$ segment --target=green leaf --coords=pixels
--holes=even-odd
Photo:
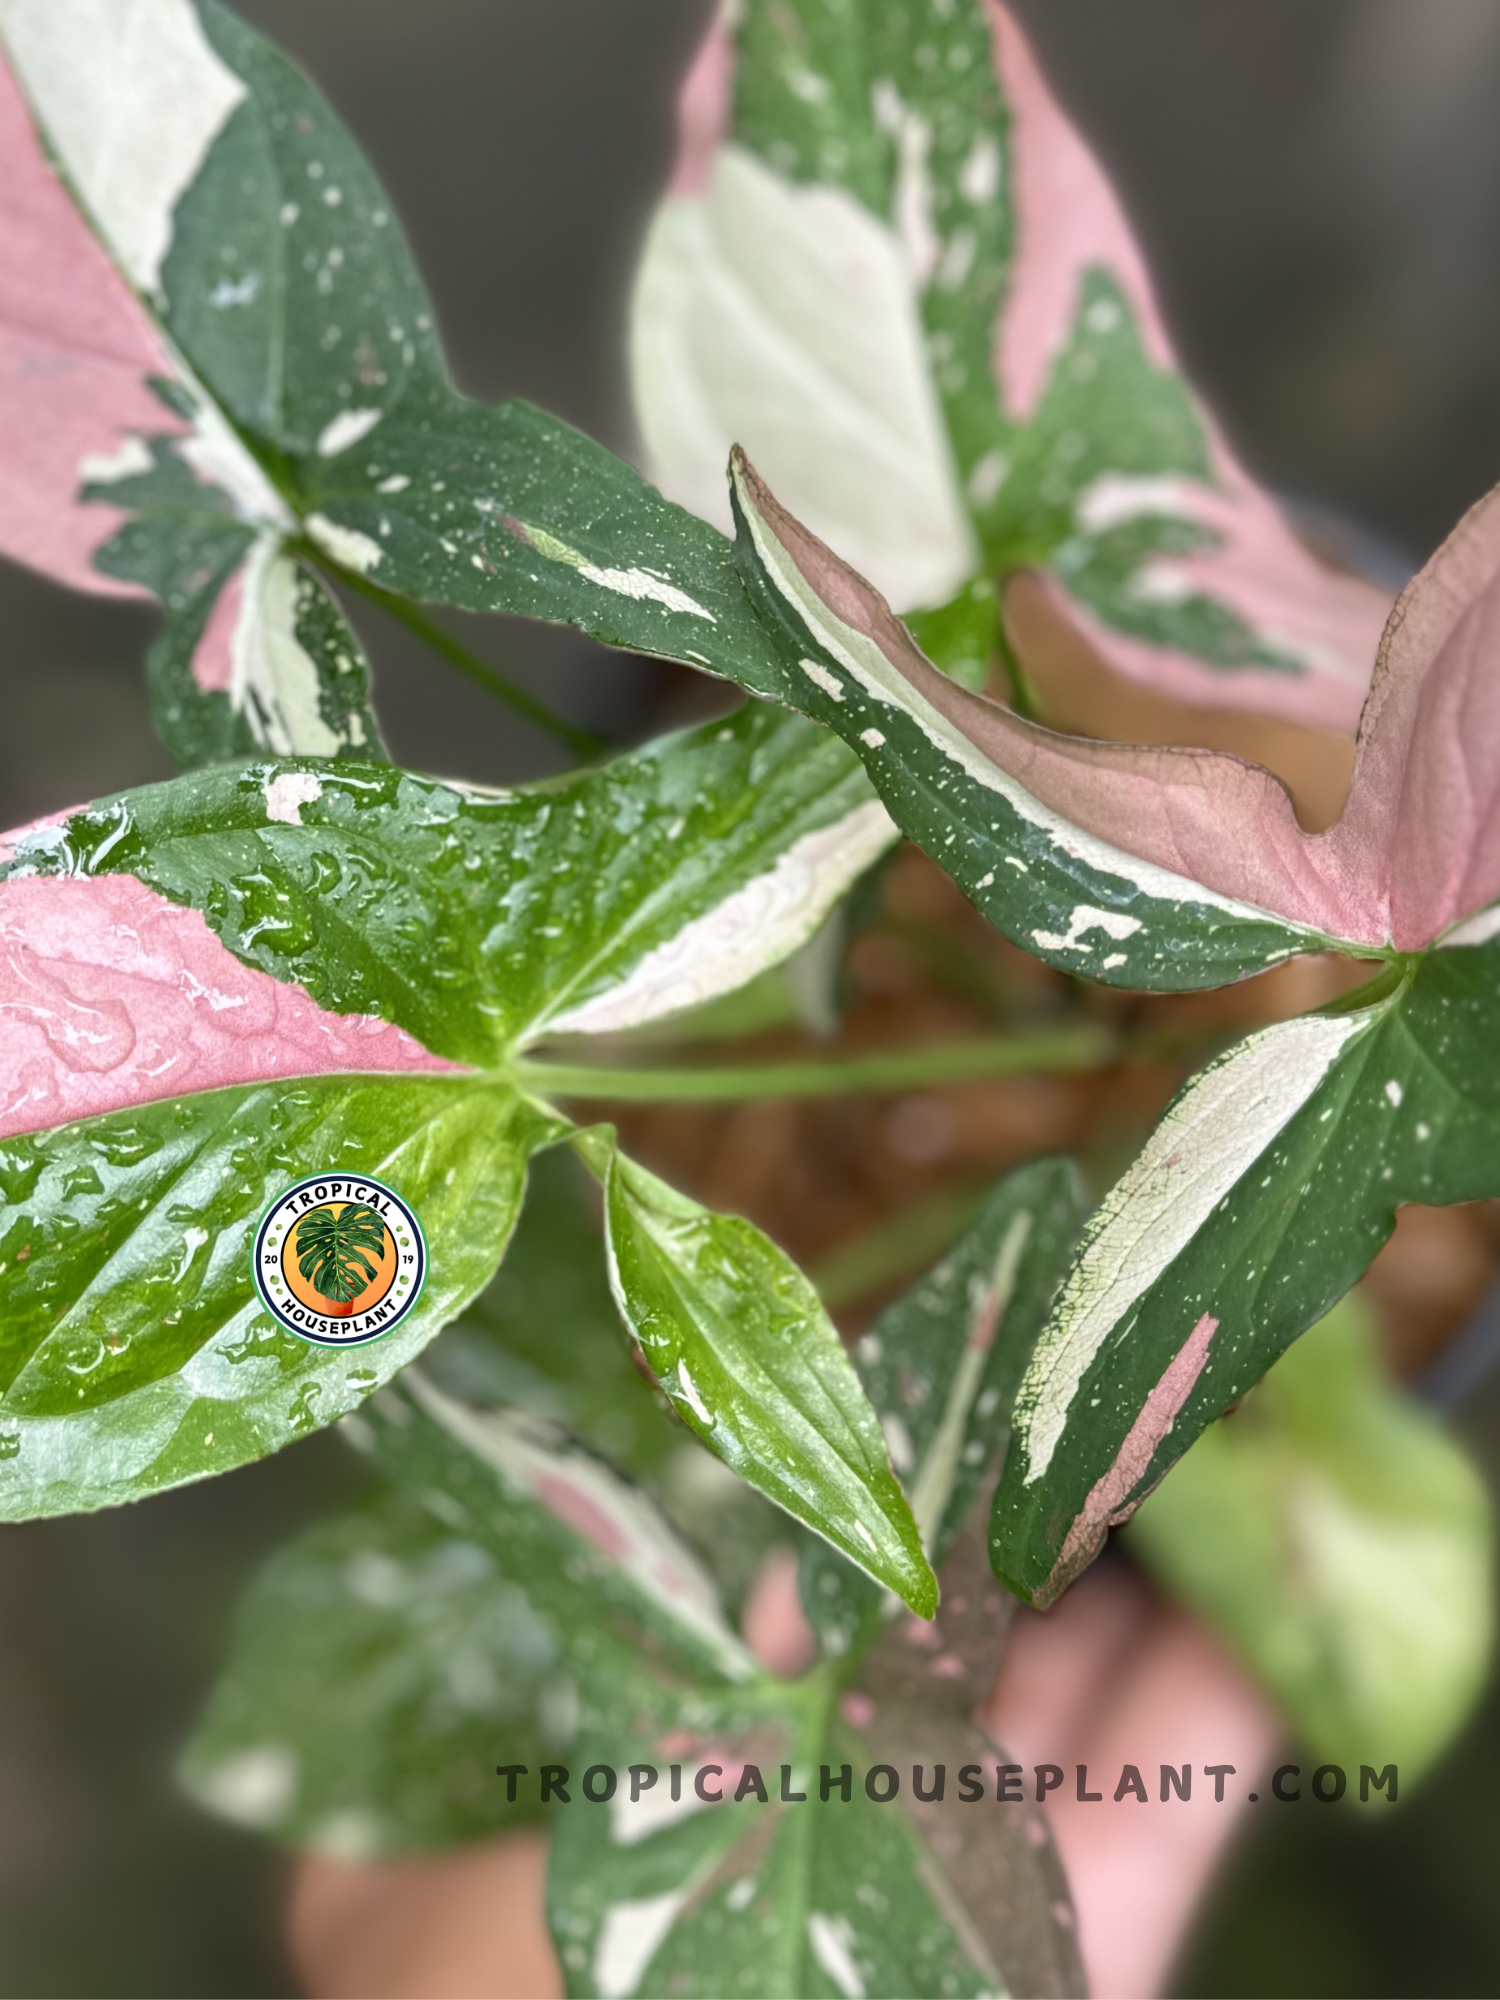
[[[528,1180],[526,1203],[506,1258],[489,1285],[428,1355],[423,1369],[438,1385],[466,1402],[514,1404],[554,1421],[635,1477],[656,1481],[675,1452],[702,1453],[672,1419],[633,1361],[606,1274],[602,1228],[592,1182],[569,1148],[559,1147],[536,1155]]]
[[[1208,1619],[1270,1688],[1317,1759],[1345,1766],[1397,1764],[1404,1778],[1417,1776],[1441,1754],[1465,1722],[1487,1678],[1494,1632],[1494,1521],[1483,1483],[1434,1417],[1386,1381],[1369,1319],[1351,1298],[1294,1346],[1228,1419],[1210,1428],[1133,1518],[1128,1545],[1175,1597]]]
[[[1067,1161],[1035,1161],[1001,1180],[975,1221],[947,1254],[908,1293],[888,1307],[852,1350],[855,1369],[877,1415],[932,1563],[941,1564],[982,1490],[992,1478],[1007,1436],[1015,1390],[1083,1222],[1084,1206],[1076,1174]],[[845,1654],[881,1613],[881,1593],[824,1544],[808,1541],[801,1552],[800,1581],[804,1606],[827,1654]]]
[[[342,617],[305,568],[308,560],[403,595],[573,622],[608,643],[679,658],[751,680],[767,641],[744,598],[723,537],[664,501],[620,459],[524,403],[485,410],[452,388],[423,285],[381,188],[356,144],[314,88],[278,51],[213,0],[170,0],[115,34],[90,0],[6,0],[0,44],[22,96],[5,95],[0,164],[17,194],[0,230],[0,249],[32,282],[37,328],[55,361],[17,412],[16,502],[0,508],[0,545],[77,586],[105,588],[104,578],[146,586],[163,600],[168,622],[151,662],[152,705],[167,743],[184,762],[269,752],[370,758],[380,753],[362,659]],[[103,118],[113,136],[106,165],[95,140]]]
[[[782,641],[780,675],[758,681],[757,690],[826,723],[857,751],[898,824],[954,878],[990,922],[1029,953],[1060,969],[1133,990],[1180,991],[1223,984],[1307,951],[1363,950],[1247,900],[1214,890],[1187,871],[1145,857],[1125,844],[1141,822],[1189,815],[1199,779],[1194,756],[1090,744],[1034,728],[998,705],[970,694],[933,669],[872,587],[789,515],[741,455],[733,465],[738,555],[749,592]],[[1230,780],[1279,790],[1271,776],[1224,757]],[[1113,834],[1094,830],[1094,813],[1109,822]]]
[[[391,769],[294,762],[214,771],[117,796],[22,839],[1,876],[130,874],[173,902],[200,911],[231,952],[277,979],[302,985],[322,1007],[393,1020],[439,1056],[488,1065],[545,1032],[597,1032],[655,1019],[739,986],[804,942],[845,888],[895,837],[857,765],[838,744],[807,724],[754,705],[728,721],[657,741],[600,769],[514,794],[484,793]]]
[[[1030,1601],[1045,1605],[1097,1552],[1111,1523],[1123,1519],[1213,1419],[1248,1390],[1295,1337],[1324,1316],[1360,1275],[1390,1233],[1399,1203],[1445,1204],[1500,1195],[1494,1133],[1500,1098],[1493,1062],[1493,998],[1500,973],[1500,946],[1492,943],[1441,947],[1399,969],[1350,1010],[1317,1014],[1254,1033],[1186,1085],[1143,1152],[1092,1219],[1016,1397],[1015,1437],[995,1503],[990,1545],[998,1573]]]
[[[561,1122],[496,1079],[431,1076],[310,1077],[276,1085],[202,1092],[0,1142],[0,1520],[22,1519],[112,1505],[251,1461],[339,1418],[411,1359],[483,1286],[503,1252],[520,1205],[528,1153],[560,1132]],[[391,1336],[345,1351],[304,1342],[275,1327],[251,1285],[250,1243],[262,1212],[290,1182],[331,1165],[392,1183],[422,1216],[431,1271],[420,1302]]]
[[[649,468],[667,494],[728,528],[720,470],[731,445],[744,445],[795,513],[941,645],[935,656],[977,686],[999,651],[995,586],[1017,570],[1039,572],[1054,611],[1112,665],[1175,697],[1270,711],[1353,731],[1387,605],[1380,593],[1320,569],[1236,462],[1172,357],[1144,263],[1108,181],[1052,96],[1015,19],[981,0],[930,8],[920,0],[749,0],[713,25],[683,90],[679,167],[647,240],[632,310],[632,376]]]
[[[955,1652],[935,1677],[928,1627],[892,1627],[868,1664],[875,1721],[858,1729],[841,1716],[827,1668],[798,1684],[762,1683],[755,1700],[724,1693],[646,1702],[628,1682],[588,1717],[571,1761],[574,1775],[599,1762],[618,1771],[620,1790],[608,1809],[577,1804],[555,1815],[548,1909],[571,1995],[801,1996],[839,1992],[882,1996],[1082,1993],[1065,1887],[1039,1817],[995,1802],[996,1751],[969,1720],[992,1672],[1006,1604],[978,1560],[953,1582],[968,1611],[944,1616],[944,1638],[975,1659],[975,1672],[954,1669]],[[864,1788],[867,1771],[883,1762],[900,1780],[897,1799],[877,1804]],[[937,1764],[945,1767],[944,1800],[923,1805],[913,1797],[913,1764],[931,1791]],[[705,1806],[694,1797],[693,1775],[713,1763],[706,1787],[723,1786],[724,1803]],[[631,1764],[660,1774],[633,1807],[626,1796]],[[966,1804],[959,1794],[960,1772],[984,1785],[981,1799]],[[682,1802],[664,1799],[673,1763],[682,1768]],[[847,1766],[851,1796],[845,1804],[838,1781]],[[823,1768],[831,1779],[829,1799],[820,1798]]]
[[[336,1417],[423,1346],[492,1276],[519,1204],[527,1154],[566,1127],[523,1092],[513,1064],[516,1047],[552,1027],[649,1018],[746,979],[800,942],[891,831],[856,765],[825,733],[762,709],[746,713],[559,784],[512,796],[479,795],[377,766],[320,763],[209,771],[116,799],[18,839],[0,871],[0,909],[14,937],[0,1038],[10,1129],[0,1187],[0,1512],[10,1517],[102,1505],[246,1461]],[[418,1310],[392,1338],[356,1355],[308,1347],[273,1330],[250,1287],[249,1235],[261,1211],[291,1180],[336,1168],[388,1178],[420,1213],[436,1268]]]
[[[494,1774],[497,1760],[530,1765],[567,1753],[577,1718],[577,1694],[559,1666],[557,1641],[491,1547],[444,1524],[403,1491],[382,1491],[371,1501],[315,1527],[279,1552],[247,1591],[236,1614],[229,1656],[181,1764],[184,1786],[206,1808],[287,1842],[352,1860],[471,1840],[516,1824],[540,1809],[529,1799],[512,1808]]]
[[[717,1215],[672,1189],[617,1150],[611,1133],[601,1129],[574,1140],[604,1187],[609,1269],[616,1302],[647,1363],[683,1422],[729,1467],[821,1536],[925,1618],[937,1608],[936,1586],[907,1503],[890,1469],[886,1444],[859,1381],[808,1279],[762,1233],[743,1220]]]
[[[967,1550],[942,1639],[957,1651],[934,1677],[931,1628],[913,1623],[887,1635],[868,1663],[878,1722],[858,1729],[840,1716],[827,1669],[793,1685],[762,1674],[718,1615],[708,1581],[646,1497],[553,1428],[519,1414],[468,1409],[415,1376],[370,1403],[348,1428],[402,1486],[304,1537],[277,1557],[241,1607],[230,1663],[185,1759],[189,1787],[211,1809],[344,1856],[439,1842],[520,1824],[540,1811],[540,1763],[563,1763],[568,1804],[553,1803],[549,1911],[572,1993],[821,1993],[850,1964],[869,1994],[1081,1992],[1063,1882],[1040,1821],[1024,1806],[996,1811],[993,1750],[967,1720],[991,1675],[1009,1601]],[[708,1807],[692,1785],[699,1766],[721,1765],[731,1800],[744,1763],[759,1763],[770,1798]],[[902,1766],[900,1803],[879,1807],[864,1792],[866,1768],[884,1760]],[[917,1802],[906,1779],[910,1761],[948,1766],[943,1804]],[[850,1765],[851,1799],[818,1800],[820,1764]],[[597,1763],[617,1774],[614,1800],[590,1804],[580,1780]],[[958,1797],[959,1766],[967,1764],[989,1803],[968,1805]],[[659,1781],[631,1804],[630,1764],[651,1767]],[[496,1761],[521,1765],[514,1804],[492,1771]],[[330,1727],[321,1695],[337,1683],[342,1713]],[[687,1779],[672,1801],[671,1764]]]
[[[710,1569],[726,1602],[738,1607],[772,1544],[786,1539],[783,1515],[713,1457],[669,1412],[664,1398],[635,1363],[606,1275],[601,1219],[594,1187],[569,1148],[555,1148],[534,1157],[522,1216],[503,1263],[486,1291],[424,1356],[424,1374],[458,1399],[482,1404],[511,1403],[556,1422],[649,1486],[673,1524]]]
[[[505,1575],[523,1588],[537,1612],[567,1634],[568,1665],[587,1686],[615,1687],[635,1647],[669,1687],[685,1673],[734,1684],[754,1682],[759,1669],[725,1619],[711,1578],[647,1494],[548,1421],[517,1410],[481,1410],[457,1401],[413,1370],[400,1387],[375,1400],[347,1425],[347,1434],[452,1530],[471,1536],[500,1559]]]

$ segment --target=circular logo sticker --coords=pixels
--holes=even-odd
[[[393,1190],[376,1179],[326,1175],[309,1177],[286,1189],[265,1213],[256,1232],[252,1256],[253,1281],[264,1306],[283,1329],[311,1343],[337,1347],[359,1345],[390,1333],[411,1311],[421,1294],[428,1266],[425,1240],[413,1209]]]

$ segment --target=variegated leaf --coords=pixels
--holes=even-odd
[[[0,1512],[9,1518],[103,1504],[243,1462],[341,1414],[406,1360],[483,1287],[503,1251],[520,1201],[526,1156],[567,1129],[516,1073],[518,1051],[548,1030],[648,1019],[739,983],[801,942],[890,832],[857,767],[825,733],[760,708],[530,794],[479,795],[375,765],[308,763],[213,771],[146,789],[10,837],[0,888]],[[433,1263],[426,1293],[395,1336],[354,1352],[313,1347],[275,1332],[251,1290],[248,1239],[264,1206],[297,1177],[336,1169],[388,1178],[421,1213]]]
[[[1329,949],[1371,959],[1420,950],[1465,919],[1482,925],[1500,892],[1500,802],[1493,775],[1500,736],[1500,684],[1486,668],[1500,623],[1500,492],[1477,504],[1403,595],[1388,626],[1366,712],[1347,804],[1335,824],[1319,835],[1301,829],[1284,786],[1269,772],[1223,753],[1094,743],[1053,733],[950,681],[927,661],[877,592],[788,514],[741,455],[733,468],[742,564],[765,617],[780,621],[785,647],[779,697],[828,723],[858,750],[899,819],[1007,935],[1050,963],[1115,985],[1172,990],[1220,983],[1299,952]]]
[[[745,601],[722,537],[656,495],[628,466],[566,426],[518,402],[488,410],[461,397],[450,383],[425,291],[384,194],[355,142],[297,69],[215,0],[155,0],[122,11],[112,0],[3,0],[0,36],[0,549],[82,589],[149,588],[163,600],[167,623],[150,661],[154,713],[168,745],[185,764],[254,753],[379,756],[359,648],[309,563],[413,597],[574,622],[606,642],[751,678],[768,642]]]
[[[78,588],[150,590],[163,604],[166,623],[148,662],[153,713],[166,745],[184,765],[260,752],[380,757],[363,655],[336,605],[292,546],[297,517],[265,450],[278,431],[266,405],[285,401],[301,354],[321,352],[332,419],[338,363],[294,306],[343,265],[348,245],[362,271],[364,314],[397,318],[393,287],[410,268],[403,250],[371,279],[363,238],[373,240],[371,182],[337,130],[317,135],[335,175],[348,168],[348,219],[312,195],[302,230],[291,229],[292,189],[271,184],[268,107],[234,63],[233,28],[217,6],[170,0],[122,10],[99,0],[8,0],[0,9],[0,377],[0,549]],[[326,297],[316,318],[331,325],[333,300]]]
[[[1443,1752],[1464,1724],[1488,1677],[1495,1621],[1494,1526],[1485,1484],[1435,1418],[1384,1378],[1374,1330],[1355,1295],[1295,1345],[1229,1419],[1209,1429],[1135,1516],[1126,1535],[1130,1549],[1176,1596],[1214,1624],[1273,1692],[1316,1759],[1345,1766],[1397,1764],[1404,1782],[1415,1779]]]
[[[1347,1010],[1312,1015],[1255,1033],[1193,1079],[1092,1220],[1017,1394],[1013,1440],[994,1506],[990,1541],[997,1572],[1032,1603],[1049,1603],[1209,1423],[1245,1393],[1295,1337],[1323,1316],[1362,1273],[1390,1232],[1399,1203],[1440,1204],[1500,1196],[1494,1135],[1500,1100],[1492,1060],[1500,943],[1439,948],[1391,973],[1381,994]]]
[[[1019,1169],[1000,1183],[971,1227],[917,1286],[885,1310],[851,1351],[856,1371],[879,1418],[896,1471],[902,1476],[930,1560],[940,1565],[994,1469],[1008,1432],[1015,1390],[1083,1222],[1084,1206],[1075,1171],[1063,1160],[1043,1160]],[[801,1551],[800,1584],[804,1607],[826,1653],[843,1655],[869,1634],[882,1612],[881,1594],[825,1544],[809,1537]]]
[[[593,1708],[572,1760],[575,1776],[592,1763],[614,1766],[620,1786],[609,1808],[557,1811],[548,1888],[549,1913],[571,1993],[616,2000],[629,1993],[795,1997],[822,1994],[1065,1995],[1084,1991],[1066,1889],[1042,1820],[1026,1806],[996,1805],[997,1749],[972,1726],[971,1713],[993,1673],[1007,1607],[980,1559],[944,1576],[955,1609],[942,1613],[943,1632],[909,1620],[887,1631],[869,1662],[867,1688],[835,1705],[825,1670],[800,1683],[763,1683],[758,1702],[727,1693],[652,1701],[630,1682]],[[630,1802],[631,1766],[658,1779]],[[722,1803],[700,1799],[693,1780],[702,1769],[707,1793],[722,1789]],[[672,1766],[681,1770],[680,1799],[671,1799]]]
[[[611,1685],[637,1646],[646,1648],[669,1686],[673,1670],[731,1685],[754,1683],[760,1670],[724,1616],[712,1579],[647,1494],[559,1428],[525,1411],[475,1408],[448,1395],[413,1370],[400,1388],[385,1392],[349,1423],[348,1434],[392,1478],[411,1489],[436,1518],[495,1553],[506,1576],[520,1584],[541,1616],[562,1622],[568,1635],[570,1665]],[[592,1620],[579,1617],[585,1602],[595,1607]]]
[[[512,1808],[494,1774],[497,1759],[531,1766],[568,1751],[577,1723],[577,1694],[560,1662],[558,1640],[492,1545],[429,1512],[407,1492],[380,1491],[370,1502],[317,1525],[275,1555],[237,1608],[228,1657],[182,1762],[180,1777],[189,1793],[212,1812],[296,1845],[353,1860],[479,1838],[537,1812],[534,1799]]]
[[[666,493],[727,528],[720,471],[731,443],[747,447],[790,507],[886,595],[945,667],[977,686],[998,649],[1001,605],[1029,668],[1049,618],[1137,683],[1189,702],[1284,717],[1353,734],[1388,599],[1314,561],[1240,466],[1176,365],[1143,260],[1109,182],[1055,101],[1015,19],[992,0],[855,0],[834,10],[815,0],[749,0],[719,15],[683,87],[678,168],[649,238],[635,293],[632,348],[636,399],[651,468]],[[1013,605],[1005,585],[1023,572],[1038,584]]]

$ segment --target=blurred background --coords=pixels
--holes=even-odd
[[[1412,569],[1500,470],[1500,5],[1470,0],[1014,0],[1059,90],[1114,173],[1147,244],[1183,354],[1252,467],[1285,495],[1349,525],[1394,573]],[[278,1944],[279,1864],[260,1844],[203,1818],[173,1795],[170,1763],[217,1664],[235,1595],[262,1555],[355,1482],[341,1448],[325,1437],[209,1485],[97,1518],[0,1529],[0,1992],[13,1995],[275,1994],[292,1990]],[[472,395],[530,397],[628,453],[622,330],[626,287],[643,225],[670,162],[672,89],[709,10],[698,0],[240,0],[241,10],[305,63],[385,175],[432,290],[460,384]],[[1492,1993],[1500,1960],[1500,1699],[1495,1694],[1442,1768],[1389,1818],[1312,1804],[1266,1821],[1235,1857],[1178,1976],[1185,1994]],[[150,610],[68,595],[0,563],[0,825],[171,773],[147,722],[139,662],[154,625]],[[398,762],[498,783],[556,768],[556,750],[363,606],[353,607],[377,668],[379,711]],[[691,676],[602,653],[569,631],[454,618],[471,644],[578,720],[620,741],[690,718],[713,691]],[[1481,1379],[1458,1417],[1478,1456],[1500,1482],[1500,1389]]]

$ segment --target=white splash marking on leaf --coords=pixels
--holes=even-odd
[[[234,110],[248,96],[245,86],[212,49],[190,0],[151,0],[149,5],[122,4],[122,0],[0,0],[0,27],[16,70],[63,168],[111,250],[136,288],[153,293],[173,238],[174,212]]]
[[[1399,1108],[1403,1100],[1403,1090],[1399,1080],[1391,1079],[1384,1085],[1384,1093],[1394,1109]]]
[[[687,1891],[672,1891],[653,1897],[616,1903],[606,1910],[596,1944],[593,1968],[593,1982],[603,2000],[626,2000],[635,1993],[652,1957],[670,1930],[676,1916],[686,1900]]]
[[[1440,948],[1451,947],[1476,947],[1492,941],[1500,932],[1500,903],[1458,923],[1437,941]]]
[[[547,1022],[549,1032],[610,1032],[680,1012],[744,985],[757,974],[788,956],[814,933],[840,895],[899,836],[881,804],[869,800],[832,825],[803,836],[779,856],[773,868],[756,877],[644,955],[616,985]]]
[[[742,442],[796,515],[874,582],[899,611],[947,601],[982,565],[931,370],[907,254],[893,229],[842,188],[791,184],[755,155],[732,143],[719,149],[705,195],[666,201],[652,224],[632,301],[631,358],[634,398],[647,449],[650,475],[670,498],[732,533],[723,469],[732,443]]]
[[[378,482],[376,491],[384,495],[395,495],[409,488],[412,482],[408,475],[396,473]]]
[[[971,469],[966,482],[966,491],[973,505],[981,509],[987,508],[998,495],[1010,473],[1012,462],[1008,455],[997,448],[992,448],[978,459]]]
[[[752,1678],[757,1670],[747,1650],[725,1622],[713,1580],[644,1493],[620,1480],[603,1463],[571,1445],[542,1422],[514,1411],[476,1411],[450,1398],[410,1371],[403,1379],[415,1399],[435,1422],[497,1472],[509,1491],[541,1505],[611,1561],[642,1597],[711,1652],[722,1673],[738,1682]]]
[[[304,772],[289,772],[279,774],[265,785],[266,814],[269,820],[286,824],[301,826],[301,805],[315,803],[321,796],[321,783],[315,775]]]
[[[140,436],[126,436],[115,451],[109,454],[86,453],[80,460],[77,468],[80,484],[112,484],[130,477],[147,473],[153,469],[154,461],[149,447]]]
[[[883,733],[879,729],[871,728],[861,732],[860,740],[868,747],[877,748],[883,745],[886,739]]]
[[[747,1875],[740,1878],[730,1887],[725,1896],[726,1906],[737,1912],[746,1908],[753,1899],[757,1886],[756,1876]]]
[[[991,1274],[971,1313],[965,1345],[953,1375],[943,1413],[909,1492],[910,1502],[925,1548],[931,1549],[951,1498],[971,1411],[992,1345],[1004,1320],[1033,1225],[1032,1213],[1025,1211],[1012,1218],[998,1248]]]
[[[1102,970],[1111,970],[1123,965],[1127,962],[1127,955],[1123,953],[1114,953],[1106,956],[1102,962]]]
[[[716,616],[690,596],[651,571],[636,566],[628,570],[600,567],[590,562],[586,556],[550,532],[519,521],[510,524],[545,559],[565,565],[599,587],[636,600],[655,602],[672,611],[717,624]]]
[[[230,638],[230,703],[235,712],[246,715],[259,740],[276,755],[335,756],[343,745],[324,717],[321,708],[322,673],[298,636],[300,594],[319,587],[303,577],[274,534],[259,539],[244,565],[240,615]],[[350,739],[362,741],[362,724],[351,716]]]
[[[937,268],[942,248],[934,220],[934,192],[928,162],[932,139],[932,124],[904,102],[890,80],[879,80],[871,91],[875,121],[895,142],[897,160],[890,210],[909,278],[915,290],[925,289]]]
[[[364,576],[381,561],[384,552],[375,540],[359,531],[340,525],[321,513],[313,513],[307,517],[306,527],[314,542],[342,566]]]
[[[1184,488],[1177,479],[1106,472],[1097,477],[1078,494],[1073,514],[1078,527],[1086,533],[1096,535],[1143,516],[1151,515],[1190,519],[1191,510]]]
[[[632,1802],[629,1795],[629,1779],[622,1770],[619,1787],[610,1802],[610,1826],[612,1842],[618,1846],[630,1847],[688,1816],[705,1808],[706,1802],[700,1799],[692,1783],[684,1784],[682,1797],[674,1801],[664,1772],[655,1786],[644,1791],[639,1799]]]
[[[1141,930],[1142,926],[1139,920],[1123,914],[1108,912],[1086,905],[1078,905],[1071,912],[1068,930],[1065,934],[1048,934],[1039,930],[1031,933],[1035,943],[1045,951],[1090,950],[1081,940],[1091,931],[1101,930],[1117,941],[1123,941]]]
[[[326,425],[316,441],[316,450],[319,456],[327,458],[337,455],[365,437],[380,422],[383,412],[379,408],[348,408],[340,412]]]
[[[600,587],[632,599],[656,602],[668,610],[702,619],[710,623],[718,623],[715,615],[687,594],[653,573],[638,567],[627,570],[600,568],[586,562],[578,565],[579,575]]]
[[[821,664],[813,660],[805,658],[799,661],[800,668],[814,684],[836,701],[842,702],[844,698],[844,689],[837,677]]]
[[[1275,926],[1288,936],[1287,956],[1294,947],[1290,940],[1320,936],[1291,920],[1217,892],[1191,879],[1111,844],[1046,807],[1019,782],[990,761],[964,733],[922,697],[873,640],[844,623],[825,604],[768,527],[736,467],[733,477],[758,558],[768,579],[828,654],[838,660],[874,701],[913,718],[935,750],[985,788],[1003,797],[1018,815],[1041,832],[1075,868],[1078,863],[1125,882],[1152,899],[1218,911],[1245,922]],[[1027,863],[1009,854],[1004,858],[1024,873]]]
[[[226,277],[219,280],[209,294],[209,304],[216,310],[224,311],[253,303],[261,290],[262,278],[260,273],[251,271],[238,281]]]
[[[197,1778],[194,1790],[216,1812],[239,1823],[264,1828],[282,1820],[294,1803],[298,1784],[298,1759],[288,1746],[269,1743],[237,1753]]]
[[[810,1947],[819,1966],[847,2000],[865,2000],[865,1984],[852,1955],[855,1934],[849,1919],[841,1914],[833,1918],[815,1910],[807,1917],[807,1934]]]
[[[999,188],[1002,162],[999,145],[991,133],[979,133],[957,177],[959,190],[970,204],[980,206],[992,201]]]
[[[241,520],[289,534],[296,526],[291,510],[215,404],[200,396],[194,411],[190,435],[174,441],[173,449],[202,482],[217,488],[231,499]]]
[[[1044,1474],[1066,1427],[1073,1398],[1096,1355],[1133,1306],[1196,1235],[1216,1208],[1314,1093],[1351,1037],[1369,1025],[1357,1016],[1308,1016],[1254,1034],[1191,1082],[1096,1214],[1027,1370],[1016,1401],[1016,1437],[1026,1456],[1028,1486]]]

